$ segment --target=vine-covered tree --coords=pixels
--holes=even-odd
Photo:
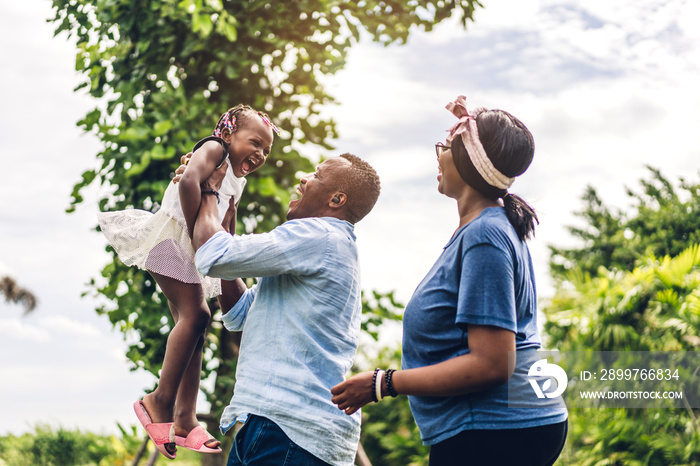
[[[86,132],[94,134],[103,142],[94,168],[87,169],[75,185],[69,212],[82,202],[82,191],[90,185],[101,185],[100,210],[135,208],[155,211],[181,155],[189,151],[194,142],[209,134],[221,113],[241,102],[268,113],[283,133],[275,142],[268,163],[249,177],[239,216],[239,232],[266,232],[282,222],[298,172],[312,171],[313,163],[301,153],[306,143],[331,150],[331,142],[337,135],[334,121],[320,117],[321,108],[334,102],[319,79],[342,68],[349,48],[363,35],[382,44],[405,43],[412,29],[427,30],[456,13],[465,27],[479,0],[413,0],[406,2],[370,0],[304,0],[280,1],[252,0],[53,0],[55,34],[66,34],[77,43],[76,69],[85,78],[75,91],[87,91],[95,100],[95,107],[78,124]],[[102,278],[90,281],[90,292],[108,299],[98,310],[132,341],[127,354],[134,366],[158,374],[168,331],[173,324],[165,303],[148,274],[120,263],[116,256],[102,271]],[[205,393],[213,408],[207,420],[215,422],[231,395],[237,350],[235,334],[223,331],[218,323],[209,331],[202,377],[213,381],[214,389]]]

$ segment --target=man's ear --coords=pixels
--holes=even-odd
[[[330,202],[330,206],[334,208],[340,207],[344,205],[347,201],[347,197],[345,193],[340,192],[336,192]]]

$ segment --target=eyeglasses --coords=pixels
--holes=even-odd
[[[448,146],[442,143],[436,143],[435,146],[436,152],[438,159],[439,159],[444,152],[447,151],[451,150],[451,147]]]

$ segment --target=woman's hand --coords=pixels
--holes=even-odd
[[[344,410],[347,415],[351,415],[373,400],[372,395],[372,380],[374,375],[374,371],[368,371],[356,375],[337,385],[331,389],[332,399],[331,399],[334,404],[338,405],[339,409]]]

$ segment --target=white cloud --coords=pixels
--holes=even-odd
[[[5,318],[0,320],[0,334],[6,342],[10,340],[23,340],[38,343],[50,342],[52,338],[50,332],[44,328],[37,326],[28,324],[24,321],[19,319],[11,319]]]
[[[72,338],[80,338],[99,339],[103,336],[102,331],[92,324],[87,322],[82,322],[74,320],[62,315],[55,315],[53,316],[49,316],[41,321],[42,326],[52,329],[55,332],[64,336]]]
[[[1,261],[0,262],[0,277],[11,276],[12,278],[13,274],[13,270]]]
[[[697,26],[697,19],[700,18],[700,3],[694,0],[687,0],[681,3],[678,13],[676,17],[678,25],[681,30],[689,39],[694,40],[700,39],[700,30]]]
[[[532,28],[531,19],[537,16],[542,6],[542,2],[538,0],[524,1],[500,1],[493,0],[480,2],[484,5],[484,8],[477,8],[474,16],[475,20],[475,24],[468,27],[478,27],[488,29],[519,28]]]

